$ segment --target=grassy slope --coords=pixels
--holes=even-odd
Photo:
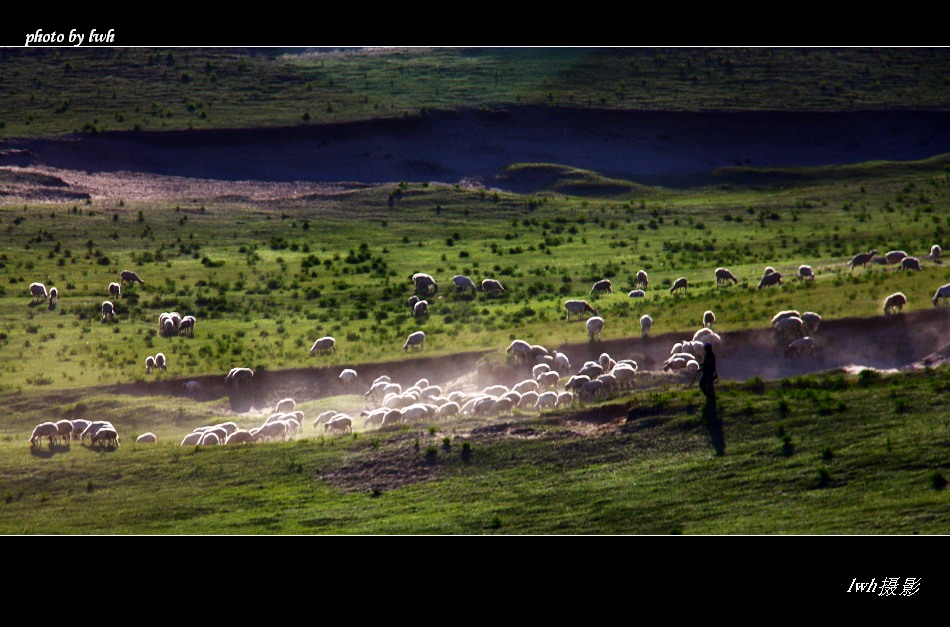
[[[945,110],[950,106],[949,53],[945,48],[741,49],[673,48],[584,49],[463,49],[405,50],[385,53],[274,56],[227,49],[5,49],[0,52],[0,138],[111,130],[147,130],[287,126],[417,114],[422,109],[534,104],[657,111],[758,110],[789,111],[847,111],[897,108]]]

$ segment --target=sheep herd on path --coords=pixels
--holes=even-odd
[[[505,349],[512,363],[526,367],[531,376],[477,390],[445,390],[422,379],[404,389],[385,375],[376,378],[363,395],[368,405],[359,414],[364,430],[424,421],[442,422],[457,416],[505,417],[517,412],[535,412],[599,400],[611,394],[633,388],[640,366],[635,359],[602,353],[598,359],[587,361],[574,370],[566,354],[518,339]],[[181,445],[247,444],[296,437],[304,432],[305,417],[290,398],[282,400],[260,425],[246,430],[231,421],[201,426],[183,438]],[[815,355],[820,314],[790,310],[778,312],[771,321],[778,350],[788,359]],[[109,421],[80,420],[39,423],[29,439],[35,449],[45,437],[51,448],[77,437],[99,447],[119,448],[119,433]],[[701,326],[691,336],[673,344],[660,371],[695,373],[702,364],[705,344],[719,349],[723,339],[712,328],[717,321],[716,313],[707,309],[697,321]],[[565,321],[590,314],[585,323],[589,342],[600,341],[608,323],[586,299],[570,299],[564,302]],[[881,257],[873,250],[853,256],[846,264],[852,272],[873,262],[899,266],[901,270],[921,271],[920,260],[902,251],[890,251]],[[438,298],[438,281],[428,273],[413,274],[414,292],[407,302],[413,318],[428,315],[428,299]],[[506,291],[500,281],[489,277],[478,283],[464,275],[451,278],[456,295],[483,293],[487,297],[497,297]],[[351,432],[357,419],[343,411],[324,411],[312,423],[314,429],[326,434]],[[160,315],[158,334],[163,337],[194,333],[196,318],[168,311]],[[235,366],[223,379],[236,392],[253,383],[253,369]],[[52,309],[60,293],[36,281],[30,285],[31,304],[46,302]],[[119,281],[109,283],[106,290],[112,298],[121,298],[123,285],[146,284],[134,271],[121,271]],[[900,292],[885,297],[883,308],[884,315],[900,314],[908,299]],[[314,356],[337,351],[337,339],[326,335],[316,340],[309,351]],[[783,274],[768,266],[760,277],[757,290],[782,284]],[[146,374],[167,370],[168,361],[162,352],[145,357]],[[644,297],[650,284],[646,270],[636,273],[636,288],[627,294],[631,298]],[[402,345],[403,350],[424,350],[425,331],[411,332]],[[727,268],[715,268],[716,286],[740,283],[738,278]],[[358,371],[347,367],[340,372],[340,382],[350,389],[358,383]],[[605,279],[595,281],[589,293],[612,293],[612,281]],[[103,323],[116,318],[116,308],[110,300],[101,305]],[[950,283],[937,288],[931,303],[950,300]],[[642,338],[647,338],[655,323],[651,315],[640,316]],[[798,281],[815,280],[814,268],[802,264],[797,271]],[[670,295],[689,290],[686,276],[671,282]],[[151,432],[138,435],[136,443],[156,443],[157,437]],[[925,258],[939,263],[941,249],[936,244]]]

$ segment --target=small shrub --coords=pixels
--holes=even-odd
[[[490,529],[500,529],[502,525],[502,524],[501,520],[499,516],[494,516],[491,521],[489,525]]]
[[[834,453],[832,449],[828,447],[824,447],[821,452],[821,459],[824,461],[830,461],[834,458]]]
[[[447,452],[451,450],[451,436],[447,436],[443,438],[442,442],[442,446],[443,450]]]
[[[947,486],[947,481],[945,477],[939,472],[934,472],[931,476],[931,484],[933,489],[938,490],[942,490]]]
[[[434,446],[428,446],[425,452],[425,459],[426,463],[430,464],[434,464],[437,460],[438,456],[438,449]]]
[[[823,467],[819,467],[817,471],[818,479],[818,487],[823,488],[829,486],[831,483],[831,477],[829,471]]]
[[[470,443],[466,442],[462,444],[461,453],[461,459],[466,463],[470,461],[472,457],[473,453]]]
[[[777,410],[781,418],[785,418],[789,415],[790,411],[790,407],[786,399],[781,399],[778,404]]]

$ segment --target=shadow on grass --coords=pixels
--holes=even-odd
[[[716,401],[715,392],[706,397],[706,403],[702,410],[702,417],[708,429],[709,435],[717,456],[724,456],[726,448],[722,422],[718,412]]]

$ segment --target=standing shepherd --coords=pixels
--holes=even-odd
[[[703,362],[697,375],[701,375],[700,378],[699,387],[708,400],[715,402],[715,392],[714,385],[718,380],[718,375],[716,371],[716,361],[711,344],[705,342],[704,347],[705,353]]]

